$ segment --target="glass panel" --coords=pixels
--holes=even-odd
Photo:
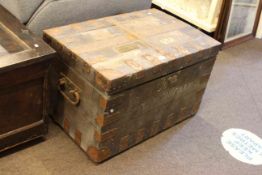
[[[18,52],[23,51],[28,48],[28,47],[23,41],[16,37],[16,35],[11,32],[13,31],[11,31],[2,24],[0,22],[0,56],[6,55],[7,54],[14,53]]]
[[[226,42],[252,33],[255,21],[258,6],[259,0],[233,0],[232,4],[230,17],[229,19],[227,32],[226,37]]]
[[[5,48],[3,48],[0,44],[0,56],[2,56],[8,54],[8,53]]]

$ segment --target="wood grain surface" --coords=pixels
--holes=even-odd
[[[49,44],[58,51],[60,55],[64,57],[67,65],[77,65],[76,71],[80,73],[84,72],[86,79],[99,89],[109,94],[113,94],[142,83],[162,76],[205,59],[209,56],[215,56],[220,46],[218,42],[192,27],[177,19],[155,9],[151,9],[127,14],[94,20],[46,30],[44,36]]]

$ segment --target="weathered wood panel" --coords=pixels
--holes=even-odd
[[[158,133],[159,132],[172,126],[178,122],[194,115],[197,111],[199,106],[213,66],[215,58],[212,58],[188,68],[184,69],[161,78],[122,92],[114,96],[105,96],[91,86],[92,85],[74,72],[74,70],[59,62],[55,66],[56,70],[52,74],[53,86],[52,95],[58,103],[53,114],[56,120],[69,134],[72,138],[76,139],[75,132],[81,133],[82,138],[79,144],[85,151],[89,144],[98,148],[106,147],[111,152],[110,156],[114,155],[126,149],[119,149],[120,139],[129,134],[128,148]],[[63,96],[57,93],[58,79],[65,76],[77,85],[81,97],[79,105],[73,105],[66,100]],[[62,77],[60,73],[64,73]]]

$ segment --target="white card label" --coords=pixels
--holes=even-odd
[[[234,157],[236,159],[242,162],[253,165],[262,165],[262,139],[257,136],[249,131],[247,131],[242,129],[238,129],[232,128],[234,129],[229,129],[224,132],[221,138],[221,142],[226,151],[228,151],[230,155]]]

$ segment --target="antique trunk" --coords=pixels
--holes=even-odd
[[[0,152],[17,145],[38,137],[44,136],[48,130],[45,122],[46,110],[46,97],[45,93],[47,72],[51,57],[54,56],[54,50],[52,49],[40,39],[33,36],[30,33],[17,19],[1,6],[0,7]]]
[[[58,53],[59,57],[56,61],[52,75],[52,91],[53,103],[58,105],[54,106],[53,117],[85,152],[94,162],[101,162],[131,147],[189,117],[194,115],[198,109],[220,46],[218,42],[190,26],[164,13],[154,9],[141,11],[79,23],[47,30],[45,31],[44,38]]]

